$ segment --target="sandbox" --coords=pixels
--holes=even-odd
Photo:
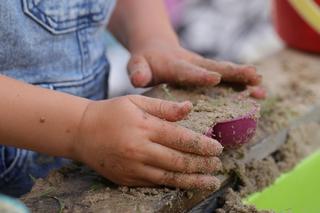
[[[222,182],[221,188],[217,190],[184,190],[161,187],[157,188],[130,188],[116,185],[103,178],[88,168],[78,163],[51,173],[46,179],[38,179],[31,192],[20,199],[34,212],[93,212],[225,212],[260,212],[253,206],[244,205],[242,200],[252,193],[259,191],[270,185],[282,174],[289,171],[302,159],[308,156],[320,147],[320,106],[318,102],[320,94],[320,57],[302,54],[291,50],[284,50],[258,63],[258,68],[264,76],[265,86],[269,92],[269,98],[258,103],[261,112],[254,115],[260,116],[255,135],[251,141],[240,148],[232,149],[226,149],[221,156],[224,168],[222,172],[216,174]],[[229,119],[242,113],[243,108],[250,107],[244,104],[251,100],[242,88],[225,85],[213,88],[173,88],[162,85],[145,95],[172,100],[191,100],[195,106],[194,110],[188,120],[178,123],[199,132],[203,133],[212,125],[212,121],[218,122],[222,119]],[[236,109],[232,105],[235,97],[245,101],[241,104],[240,111],[236,112],[226,108]],[[213,101],[214,110],[206,104],[209,99]],[[228,106],[224,108],[220,106]]]

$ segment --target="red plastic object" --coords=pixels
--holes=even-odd
[[[273,16],[275,27],[278,33],[288,46],[302,50],[315,53],[320,53],[320,32],[317,32],[297,11],[289,2],[288,0],[273,0]],[[320,8],[320,0],[312,0],[317,4],[318,4]],[[302,0],[300,1],[306,1]]]
[[[256,108],[244,116],[230,120],[220,122],[215,125],[208,130],[205,135],[214,139],[218,140],[224,147],[229,148],[237,148],[244,144],[249,142],[255,134],[257,126],[257,121],[256,114],[258,109]]]

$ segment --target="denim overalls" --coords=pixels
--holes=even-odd
[[[92,99],[102,99],[106,97],[108,82],[109,63],[105,56],[106,46],[104,35],[106,26],[115,5],[115,0],[0,0],[0,75],[5,75],[19,80],[50,89],[64,92]],[[0,145],[0,192],[11,195],[18,196],[29,191],[32,185],[32,179],[45,176],[51,169],[61,167],[67,160],[51,157],[30,151]],[[43,142],[46,142],[44,137]]]

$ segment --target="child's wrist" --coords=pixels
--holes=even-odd
[[[132,38],[128,44],[128,48],[131,53],[133,52],[137,52],[145,47],[153,44],[154,43],[163,43],[167,45],[173,46],[180,46],[179,40],[177,36],[175,34],[171,35],[163,34],[164,35],[157,34],[159,35],[147,36],[136,38]]]
[[[75,114],[75,125],[73,133],[68,143],[69,145],[66,151],[66,157],[67,157],[74,160],[80,160],[78,156],[77,149],[78,151],[78,143],[80,131],[81,124],[82,126],[83,119],[90,104],[95,101],[87,99],[80,98],[75,104],[76,108],[75,110],[77,111]]]

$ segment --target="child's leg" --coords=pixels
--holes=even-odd
[[[52,157],[31,151],[27,150],[19,149],[11,147],[7,147],[0,145],[0,192],[5,194],[17,197],[29,192],[31,188],[34,183],[34,178],[44,177],[48,174],[50,170],[55,169],[67,164],[70,161],[62,158]]]

